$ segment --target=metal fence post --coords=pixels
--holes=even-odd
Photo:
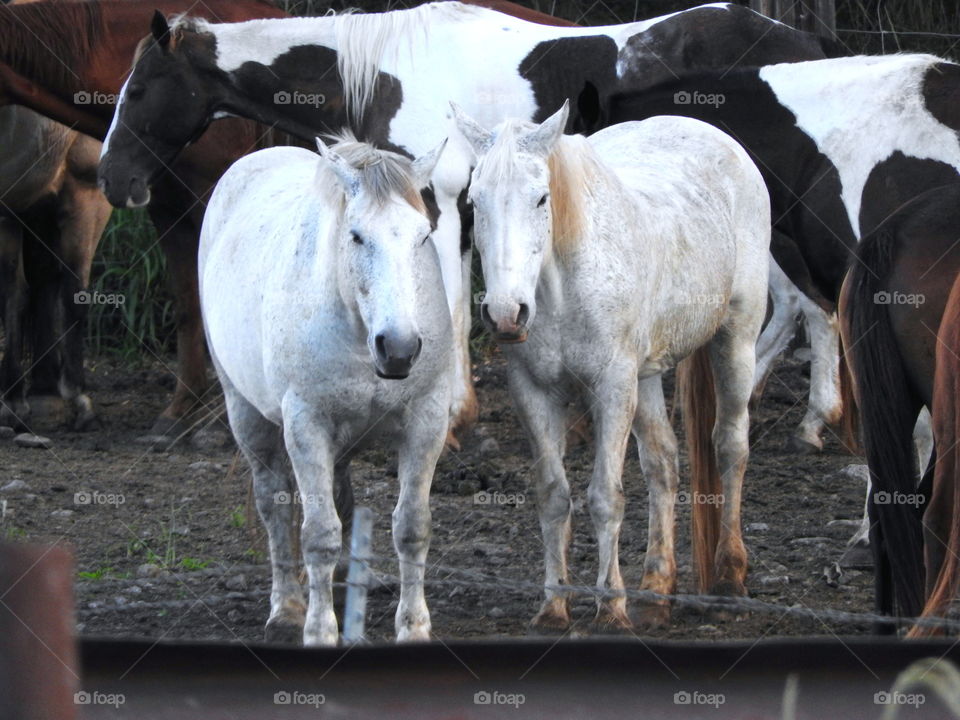
[[[371,544],[373,520],[373,511],[367,507],[357,507],[354,513],[350,545],[350,560],[348,568],[343,628],[343,640],[346,645],[364,641],[366,604],[369,575],[368,561],[371,555]]]

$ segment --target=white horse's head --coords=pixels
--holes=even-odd
[[[481,317],[499,342],[523,342],[536,313],[536,290],[544,260],[552,255],[558,217],[562,212],[552,194],[555,189],[552,174],[553,159],[567,120],[569,106],[566,102],[561,109],[539,125],[517,120],[507,120],[491,131],[482,127],[454,104],[453,109],[459,130],[477,154],[478,162],[472,173],[469,198],[474,206],[475,238],[482,262],[486,291],[481,307]]]
[[[348,136],[329,149],[318,137],[317,145],[323,160],[342,191],[344,202],[338,233],[338,257],[341,294],[349,305],[355,302],[367,333],[367,343],[378,377],[400,380],[408,376],[421,351],[423,342],[418,323],[418,286],[423,266],[434,261],[428,256],[436,252],[428,240],[433,229],[420,191],[427,185],[446,141],[427,154],[412,161],[398,154],[377,149]]]

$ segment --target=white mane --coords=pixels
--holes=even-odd
[[[476,14],[478,8],[455,2],[443,2],[422,5],[412,9],[382,13],[348,13],[338,15],[334,18],[339,70],[344,86],[346,105],[354,120],[360,121],[365,109],[372,99],[379,68],[389,53],[395,59],[402,46],[412,50],[415,41],[428,42],[431,23],[438,18],[457,19]]]

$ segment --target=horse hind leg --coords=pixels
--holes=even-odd
[[[23,429],[31,411],[25,397],[25,381],[22,364],[23,356],[23,321],[28,302],[26,281],[23,264],[22,228],[16,219],[0,215],[0,294],[5,336],[4,354],[0,367],[0,391],[2,398],[0,409],[0,425]]]
[[[840,389],[839,362],[839,327],[836,313],[828,313],[804,296],[800,301],[810,336],[811,348],[810,388],[808,408],[799,426],[788,442],[788,450],[805,454],[821,452],[823,446],[822,434],[826,426],[838,423],[843,411]]]
[[[625,504],[622,483],[623,465],[631,429],[637,410],[637,369],[633,363],[620,363],[606,368],[605,375],[595,388],[591,410],[594,423],[596,453],[592,477],[588,489],[589,508],[598,543],[599,564],[596,588],[622,594],[624,585],[619,566],[619,537],[623,519]],[[618,630],[632,627],[627,611],[625,594],[599,599],[595,626],[604,630]]]
[[[750,332],[738,332],[740,320],[731,322],[719,331],[709,346],[716,393],[716,416],[713,434],[713,444],[720,476],[722,494],[720,498],[694,498],[694,502],[720,503],[719,535],[714,557],[713,581],[710,594],[746,596],[747,555],[741,532],[741,504],[742,486],[749,454],[749,419],[748,406],[754,370],[754,343]]]
[[[258,512],[267,531],[272,573],[272,584],[270,602],[270,615],[266,624],[265,640],[275,642],[300,643],[306,614],[306,606],[297,574],[292,541],[294,518],[295,485],[287,462],[280,428],[262,416],[256,408],[243,398],[221,374],[229,421],[240,450],[250,466],[253,478],[253,491]]]
[[[678,448],[676,436],[670,423],[664,401],[661,376],[641,380],[639,384],[639,400],[632,430],[638,442],[639,457],[649,496],[649,524],[647,545],[641,589],[665,595],[675,592],[677,583],[675,553],[675,508],[678,486]],[[670,619],[670,605],[668,601],[651,601],[644,603],[637,617],[639,626],[646,631],[666,626]]]
[[[61,274],[61,302],[65,310],[63,343],[64,351],[58,388],[61,396],[72,410],[74,430],[88,430],[99,424],[92,401],[85,391],[84,364],[84,340],[88,307],[83,294],[88,288],[93,257],[112,210],[105,198],[95,187],[70,177],[65,182],[61,195],[60,219],[61,257],[65,270]],[[109,293],[119,299],[119,293]]]
[[[801,311],[799,299],[800,292],[789,279],[771,255],[769,259],[769,291],[773,307],[772,314],[757,341],[756,365],[751,403],[758,407],[765,386],[775,361],[785,350],[796,333],[797,327],[797,317]]]

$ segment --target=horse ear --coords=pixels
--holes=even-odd
[[[316,143],[318,151],[322,159],[328,163],[342,185],[348,197],[354,197],[360,192],[361,184],[361,173],[347,162],[344,158],[326,145],[321,138],[317,137]]]
[[[446,137],[437,147],[413,161],[412,166],[412,174],[414,183],[417,189],[422,189],[430,183],[431,176],[447,143],[448,139]]]
[[[548,155],[552,150],[564,132],[569,114],[569,100],[565,100],[564,104],[558,111],[548,118],[522,140],[523,148],[528,152]]]
[[[166,49],[169,45],[171,37],[169,25],[164,14],[158,9],[155,10],[151,23],[151,31],[155,40],[160,47]]]
[[[469,116],[455,103],[451,101],[450,104],[454,114],[456,124],[458,129],[471,146],[476,154],[480,155],[489,150],[493,143],[493,133],[485,129]]]

